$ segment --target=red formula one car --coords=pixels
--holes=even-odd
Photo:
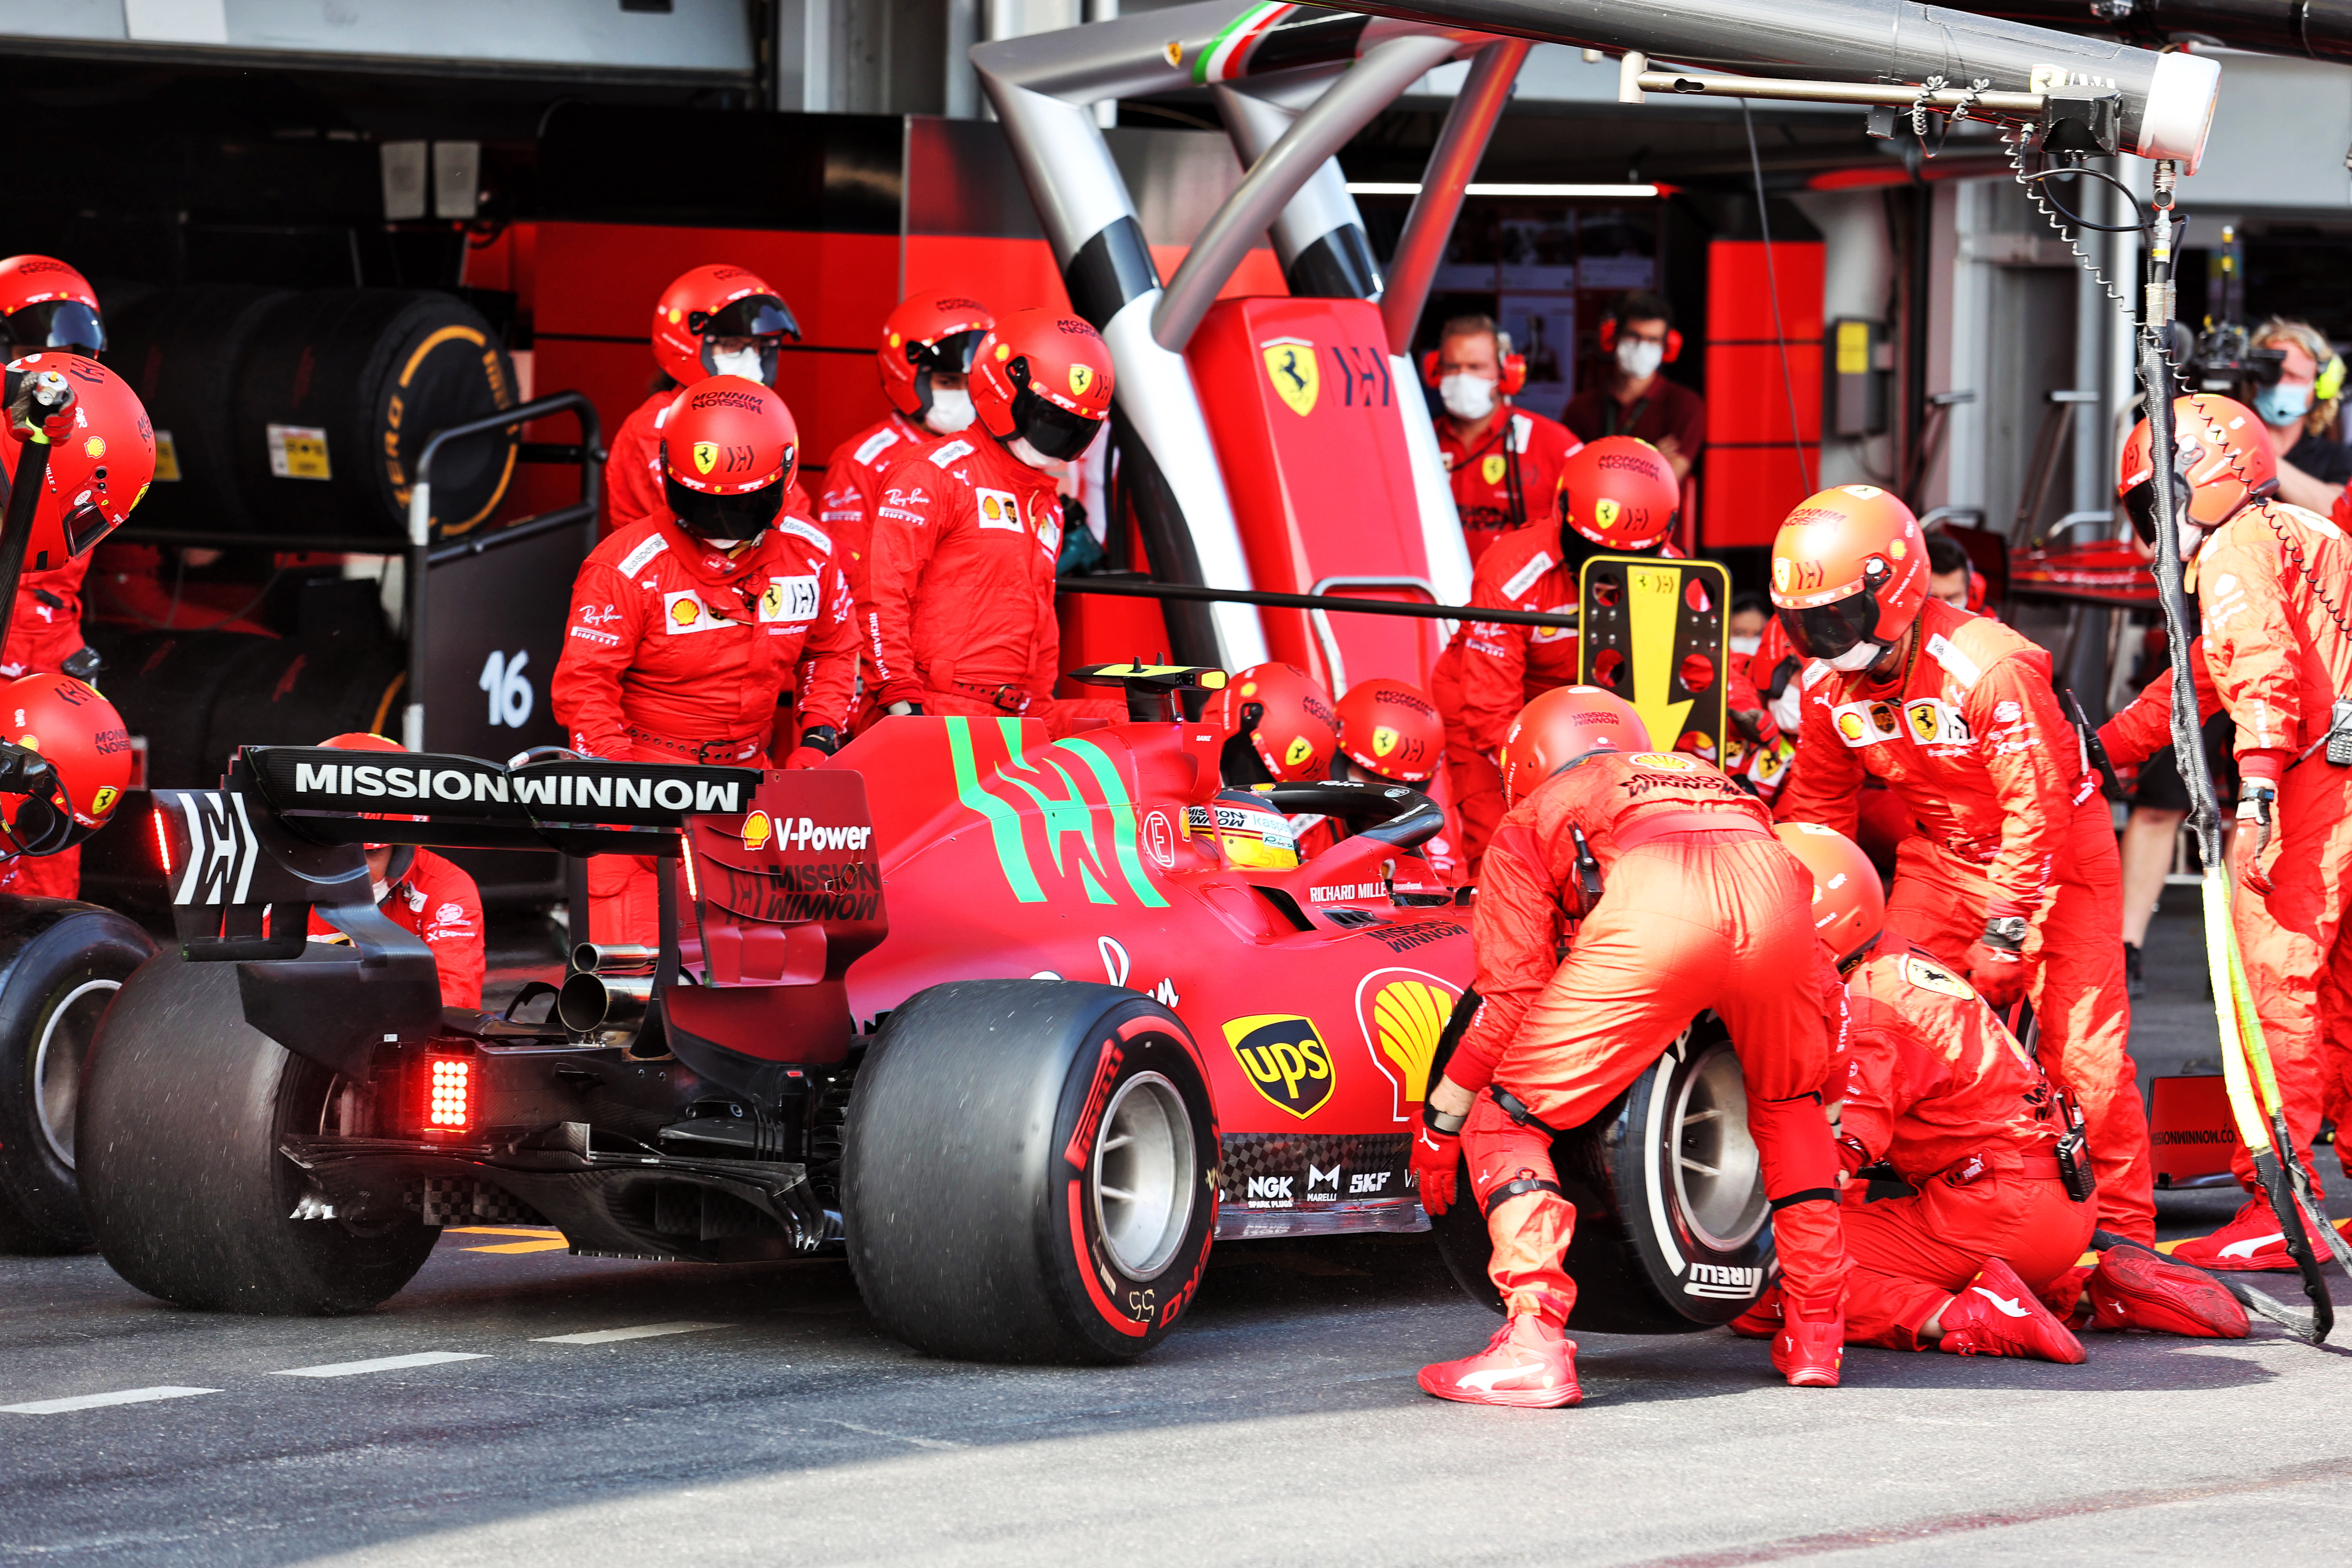
[[[89,1055],[80,1112],[83,1196],[105,1256],[136,1286],[194,1308],[305,1312],[363,1310],[402,1288],[446,1224],[472,1219],[556,1225],[581,1254],[729,1261],[845,1248],[868,1306],[889,1331],[930,1352],[996,1359],[1117,1359],[1143,1352],[1181,1320],[1215,1239],[1425,1228],[1404,1168],[1407,1135],[1471,973],[1467,917],[1412,851],[1442,817],[1414,791],[1348,784],[1274,785],[1259,793],[1282,811],[1341,816],[1354,831],[1295,868],[1236,866],[1217,815],[1227,731],[1187,719],[1217,671],[1117,666],[1083,673],[1127,688],[1132,721],[1048,744],[1034,721],[922,718],[885,721],[822,769],[786,773],[568,760],[505,768],[467,758],[247,748],[219,792],[160,796],[182,942],[126,984]],[[1770,1244],[1728,1047],[1693,1036],[1608,1115],[1564,1138],[1562,1173],[1585,1185],[1578,1260],[1592,1279],[1580,1323],[1654,1331],[1723,1321],[1760,1289]],[[557,995],[525,994],[502,1016],[442,1012],[428,952],[375,911],[357,843],[385,839],[677,856],[658,951],[583,945]],[[305,943],[306,905],[351,936],[349,947]],[[1484,1238],[1475,1223],[1451,1250],[1474,1272]]]

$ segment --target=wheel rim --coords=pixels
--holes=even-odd
[[[1768,1209],[1758,1152],[1748,1122],[1744,1086],[1736,1054],[1726,1045],[1711,1047],[1684,1080],[1673,1110],[1669,1143],[1677,1207],[1696,1241],[1717,1252],[1734,1251],[1752,1238],[1763,1226]]]
[[[121,982],[112,979],[88,980],[68,992],[47,1014],[35,1052],[33,1069],[36,1105],[42,1135],[52,1155],[68,1171],[74,1168],[74,1131],[80,1071],[99,1021]]]
[[[1091,1163],[1091,1195],[1097,1229],[1113,1261],[1131,1279],[1149,1280],[1166,1269],[1173,1260],[1190,1224],[1192,1196],[1193,1138],[1181,1095],[1169,1078],[1147,1071],[1122,1084],[1106,1110]]]

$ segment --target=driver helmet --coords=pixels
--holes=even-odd
[[[1653,551],[1670,533],[1678,520],[1682,486],[1667,458],[1649,443],[1629,436],[1609,436],[1587,443],[1564,461],[1557,490],[1562,521],[1584,539],[1605,549],[1623,552]]]
[[[754,539],[777,520],[797,466],[797,433],[794,420],[780,396],[763,384],[733,376],[713,376],[678,392],[664,421],[660,446],[667,503],[683,528],[705,539],[729,543]]]
[[[2200,392],[2177,397],[2174,403],[2175,457],[2171,479],[2177,521],[2186,529],[2210,530],[2221,526],[2246,506],[2276,491],[2278,481],[2276,457],[2267,432],[2252,410],[2230,397]],[[2156,540],[2150,423],[2144,418],[2136,425],[2122,451],[2116,491],[2142,543],[2153,545]]]
[[[1230,865],[1237,868],[1275,870],[1294,868],[1301,863],[1295,831],[1288,818],[1266,800],[1245,790],[1220,790],[1206,809],[1213,820],[1214,836]]]
[[[22,255],[0,260],[0,333],[5,333],[6,353],[11,356],[53,350],[96,357],[105,350],[106,339],[96,293],[79,271],[62,261],[46,256]]]
[[[153,429],[141,401],[122,379],[95,361],[75,353],[50,351],[11,362],[0,382],[0,398],[12,403],[22,375],[47,372],[62,373],[74,393],[71,436],[53,442],[25,562],[26,571],[52,570],[86,552],[127,519],[153,479],[156,454]],[[0,451],[11,474],[17,469],[22,442],[0,417]]]
[[[1572,685],[1544,691],[1523,707],[1507,732],[1499,760],[1506,803],[1515,805],[1553,774],[1594,752],[1643,752],[1652,749],[1646,727],[1636,710],[1625,700],[1599,687]]]
[[[1811,912],[1814,929],[1841,968],[1862,955],[1878,938],[1885,925],[1886,896],[1878,871],[1857,844],[1840,832],[1820,825],[1790,822],[1779,825],[1775,832],[1782,843],[1807,869],[1813,880]]]
[[[1114,382],[1111,356],[1099,334],[1085,320],[1047,308],[1021,310],[997,322],[977,346],[970,387],[978,423],[1017,458],[1033,468],[1045,468],[1076,458],[1089,447],[1110,409]]]
[[[1382,779],[1413,785],[1426,783],[1436,772],[1444,746],[1444,725],[1434,705],[1422,689],[1403,681],[1374,678],[1356,683],[1337,705],[1339,748],[1358,768]]]
[[[1312,677],[1288,664],[1268,663],[1247,668],[1234,674],[1214,699],[1205,717],[1232,731],[1225,756],[1243,764],[1227,770],[1228,778],[1264,771],[1264,778],[1249,777],[1246,782],[1296,782],[1326,778],[1339,739],[1339,720],[1325,690]]]
[[[55,768],[56,785],[48,796],[0,795],[0,816],[8,849],[35,856],[53,854],[79,843],[109,821],[131,777],[132,750],[123,721],[112,705],[90,686],[63,674],[33,674],[0,687],[0,739],[38,753]]]
[[[1819,491],[1787,516],[1773,543],[1770,594],[1779,616],[1799,653],[1848,673],[1867,669],[1896,644],[1916,619],[1927,596],[1929,561],[1924,537],[1909,507],[1890,492],[1869,485],[1843,485]]]
[[[951,435],[967,427],[975,416],[970,389],[942,394],[933,387],[934,374],[969,375],[981,342],[995,322],[992,314],[977,301],[953,291],[929,291],[905,299],[887,318],[877,355],[882,386],[888,402],[902,415],[939,435]]]
[[[659,367],[679,384],[689,386],[715,374],[735,374],[772,386],[782,340],[800,341],[802,334],[792,310],[772,288],[756,274],[740,267],[717,263],[698,268],[675,279],[656,305],[652,332],[653,350]],[[751,345],[721,353],[718,345],[721,340],[745,340]]]

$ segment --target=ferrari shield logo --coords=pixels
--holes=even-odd
[[[1277,339],[1262,346],[1262,353],[1273,386],[1285,404],[1301,417],[1310,414],[1316,404],[1319,384],[1315,345],[1303,339]]]
[[[1507,460],[1502,454],[1494,454],[1484,458],[1481,466],[1481,476],[1484,482],[1490,485],[1502,483],[1507,469]]]
[[[1069,367],[1068,379],[1071,392],[1074,396],[1082,397],[1086,396],[1092,384],[1094,374],[1089,366],[1082,363],[1074,363]]]
[[[113,785],[100,786],[93,795],[90,809],[92,816],[103,816],[111,810],[119,795],[119,792]]]
[[[1293,737],[1285,752],[1286,765],[1294,768],[1303,765],[1314,753],[1314,745],[1305,737],[1301,735]]]
[[[698,442],[693,444],[691,456],[698,473],[706,476],[709,475],[715,467],[719,457],[719,447],[715,442]]]
[[[1399,739],[1398,732],[1392,728],[1381,726],[1375,728],[1372,739],[1372,749],[1376,756],[1385,758],[1397,745]]]
[[[1229,1046],[1261,1095],[1278,1108],[1304,1121],[1330,1099],[1335,1080],[1329,1051],[1311,1020],[1302,1016],[1262,1015],[1226,1021],[1223,1026]]]
[[[1604,529],[1614,525],[1621,516],[1622,509],[1619,502],[1612,499],[1603,498],[1597,500],[1594,513],[1596,524]]]

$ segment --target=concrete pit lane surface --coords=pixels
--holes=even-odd
[[[414,1284],[378,1312],[326,1321],[181,1313],[131,1290],[97,1257],[0,1258],[0,1563],[484,1564],[1101,1563],[1110,1561],[1737,1564],[1768,1563],[2311,1563],[2330,1551],[2352,1495],[2352,1342],[2315,1351],[2260,1321],[2245,1342],[2091,1335],[2085,1366],[1853,1350],[1839,1391],[1790,1391],[1769,1373],[1765,1346],[1719,1331],[1678,1338],[1584,1337],[1581,1409],[1482,1410],[1430,1401],[1412,1383],[1423,1363],[1475,1350],[1499,1321],[1460,1295],[1423,1238],[1221,1246],[1189,1321],[1142,1363],[1121,1368],[1012,1368],[927,1361],[876,1332],[839,1262],[709,1268],[572,1258],[550,1232],[450,1230]],[[2211,1052],[2186,889],[2153,932],[2136,1047],[2147,1073]],[[2236,1200],[2224,1193],[2162,1197],[2165,1235],[2193,1235],[2225,1219]],[[2257,1283],[2299,1300],[2291,1275]],[[2352,1289],[2331,1271],[2347,1320]]]

